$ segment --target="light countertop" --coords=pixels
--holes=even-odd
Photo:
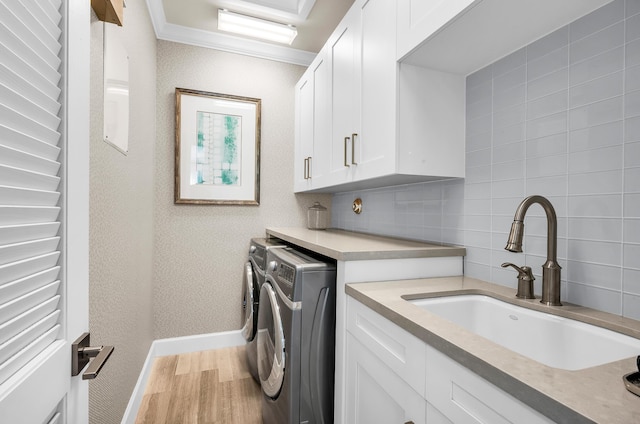
[[[418,258],[454,256],[464,256],[466,252],[464,247],[427,243],[387,237],[371,235],[335,229],[319,230],[311,230],[304,228],[266,228],[267,236],[276,237],[288,242],[316,252],[325,256],[341,261],[387,259]]]
[[[621,376],[636,370],[636,357],[580,370],[570,371],[549,367],[504,348],[453,323],[430,313],[404,299],[429,297],[438,294],[485,294],[515,304],[546,312],[554,311],[559,315],[587,322],[640,338],[640,322],[615,315],[569,304],[559,307],[550,307],[540,304],[539,299],[529,300],[516,299],[514,289],[471,278],[461,276],[451,277],[356,284],[348,284],[345,289],[346,293],[427,343],[473,371],[513,396],[557,422],[570,423],[593,422],[611,424],[627,424],[640,422],[640,397],[626,391]]]

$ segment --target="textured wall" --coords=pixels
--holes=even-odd
[[[464,274],[515,287],[516,274],[499,266],[504,261],[531,266],[536,274],[536,292],[540,292],[540,267],[546,256],[546,221],[540,206],[532,206],[525,222],[527,236],[522,255],[505,252],[504,247],[517,205],[528,194],[543,194],[551,200],[558,215],[558,254],[562,268],[562,299],[640,320],[640,99],[640,0],[617,0],[467,77],[466,177],[464,181],[435,183],[339,194],[333,198],[333,226],[452,243],[463,243],[467,248]],[[357,218],[349,209],[355,196],[362,196],[367,214]]]
[[[126,156],[102,141],[103,115],[103,24],[93,15],[91,27],[91,111],[90,180],[90,325],[93,344],[113,344],[117,348],[98,378],[90,383],[90,422],[97,424],[119,424],[149,348],[152,338],[152,269],[153,177],[155,137],[156,42],[145,3],[139,0],[127,1],[124,17],[123,38],[129,55],[130,101],[129,151]]]
[[[303,67],[159,40],[157,58],[157,127],[155,173],[154,260],[154,339],[205,333],[241,328],[240,315],[242,268],[247,258],[248,243],[251,237],[264,237],[266,226],[306,226],[306,208],[317,199],[330,208],[330,195],[293,195],[294,85],[304,71]],[[173,201],[174,185],[175,107],[175,87],[258,98],[262,100],[261,166],[260,188],[261,198],[259,206],[223,206],[175,205]]]

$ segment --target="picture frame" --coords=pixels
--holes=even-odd
[[[176,139],[175,144],[175,204],[226,205],[259,206],[261,111],[261,99],[180,88],[175,88]]]

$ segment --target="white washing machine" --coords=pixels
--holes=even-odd
[[[241,331],[243,336],[247,342],[246,353],[247,365],[254,379],[259,382],[257,363],[257,348],[255,334],[256,336],[258,314],[260,289],[265,280],[265,273],[267,252],[271,249],[287,247],[282,241],[275,239],[253,238],[250,242],[248,259],[244,268],[243,286],[242,307],[242,318],[243,326]]]
[[[267,255],[267,274],[261,290],[257,337],[259,375],[263,394],[262,406],[263,424],[299,424],[303,423],[328,424],[333,422],[335,318],[336,263],[324,262],[288,248],[270,250]]]

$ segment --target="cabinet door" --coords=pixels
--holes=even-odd
[[[313,109],[313,156],[309,166],[313,189],[327,186],[327,177],[329,173],[329,160],[331,137],[331,91],[329,62],[327,56],[327,49],[323,48],[318,55],[310,67],[313,77],[313,90],[314,94]]]
[[[325,49],[322,49],[295,86],[295,151],[294,174],[294,192],[301,192],[316,188],[323,187],[327,184],[324,180],[328,174],[329,164],[328,156],[330,139],[330,116],[331,112],[330,99],[330,92],[329,67]]]
[[[346,401],[347,417],[346,422],[353,424],[392,423],[402,424],[409,422],[416,424],[426,424],[426,402],[380,360],[354,338],[351,334],[347,333]]]
[[[360,4],[362,24],[361,56],[361,70],[360,75],[362,87],[361,96],[361,131],[355,139],[355,155],[354,180],[360,180],[394,173],[396,162],[395,157],[396,143],[401,141],[396,139],[397,81],[396,42],[396,7],[395,0],[368,0]]]
[[[421,396],[425,396],[425,365],[426,346],[424,342],[353,298],[347,297],[347,331],[391,370],[410,386]]]
[[[301,78],[295,86],[295,142],[294,165],[294,191],[299,192],[311,189],[310,168],[313,152],[313,132],[314,128],[313,109],[314,102],[313,81],[313,74],[310,68]]]
[[[554,422],[453,360],[428,345],[427,350],[427,391],[427,399],[432,406],[454,423],[485,424],[506,424],[510,423],[545,424],[550,424]]]
[[[360,8],[352,7],[334,32],[329,41],[332,89],[331,93],[332,123],[332,132],[329,169],[331,182],[336,184],[349,181],[352,177],[353,155],[352,134],[359,134],[360,122],[360,82],[359,78],[360,60]]]

